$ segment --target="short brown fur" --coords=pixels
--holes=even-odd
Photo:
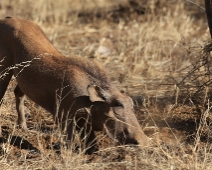
[[[16,77],[18,84],[15,90],[16,102],[16,106],[18,114],[18,123],[25,131],[27,128],[24,112],[24,96],[26,95],[33,101],[48,111],[54,116],[55,120],[61,127],[62,132],[67,134],[67,140],[73,140],[73,133],[74,120],[77,120],[77,129],[82,129],[86,123],[87,128],[84,128],[85,132],[90,134],[86,142],[87,148],[91,143],[95,144],[86,152],[91,153],[97,149],[94,131],[103,131],[116,142],[121,144],[132,143],[137,143],[144,146],[148,144],[148,139],[141,129],[139,124],[134,114],[132,100],[127,96],[119,92],[116,88],[111,85],[106,73],[98,64],[77,56],[67,57],[63,56],[51,43],[39,26],[32,22],[23,19],[7,17],[7,18],[0,20],[0,61],[2,60],[0,69],[0,73],[7,71],[8,74],[0,80],[0,100],[2,100],[12,75]],[[15,65],[15,68],[10,70],[8,68]]]

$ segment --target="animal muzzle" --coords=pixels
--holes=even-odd
[[[116,134],[116,137],[120,144],[126,145],[130,144],[137,145],[140,143],[136,140],[137,139],[133,137],[132,134],[128,134],[130,133],[126,130],[122,131],[124,132],[118,134],[117,136]]]

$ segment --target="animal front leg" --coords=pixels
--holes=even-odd
[[[91,131],[89,135],[89,133],[86,134],[88,135],[86,141],[86,154],[90,154],[89,155],[97,151],[98,151],[97,141],[96,140],[96,136],[94,132],[95,131]]]
[[[10,69],[8,72],[5,72],[5,76],[3,73],[4,73],[4,69],[6,70],[6,67],[1,66],[2,65],[1,61],[0,61],[0,73],[1,73],[4,75],[0,75],[0,108],[3,101],[3,98],[7,88],[12,76],[12,73]],[[0,136],[2,135],[1,126],[2,122],[0,122]],[[1,56],[0,54],[0,60],[1,60]],[[1,116],[1,112],[0,110],[0,114]]]
[[[25,95],[21,90],[18,85],[17,85],[14,91],[16,100],[16,107],[18,114],[18,125],[26,131],[28,130],[27,128],[25,116],[24,109],[24,103]]]
[[[80,137],[83,144],[84,142],[84,148],[86,151],[85,153],[90,155],[91,154],[97,151],[98,151],[97,140],[96,141],[96,136],[93,130],[92,125],[89,119],[90,119],[88,114],[87,117],[83,117],[78,119],[77,122],[77,131],[80,131]]]

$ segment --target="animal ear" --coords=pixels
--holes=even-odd
[[[111,95],[100,87],[95,85],[89,85],[87,89],[89,94],[90,99],[92,102],[101,101],[105,102],[109,101],[109,100],[111,96]]]

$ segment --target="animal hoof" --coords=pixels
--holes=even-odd
[[[28,132],[28,129],[26,125],[22,125],[20,124],[17,126],[20,130],[21,128],[24,132]]]

